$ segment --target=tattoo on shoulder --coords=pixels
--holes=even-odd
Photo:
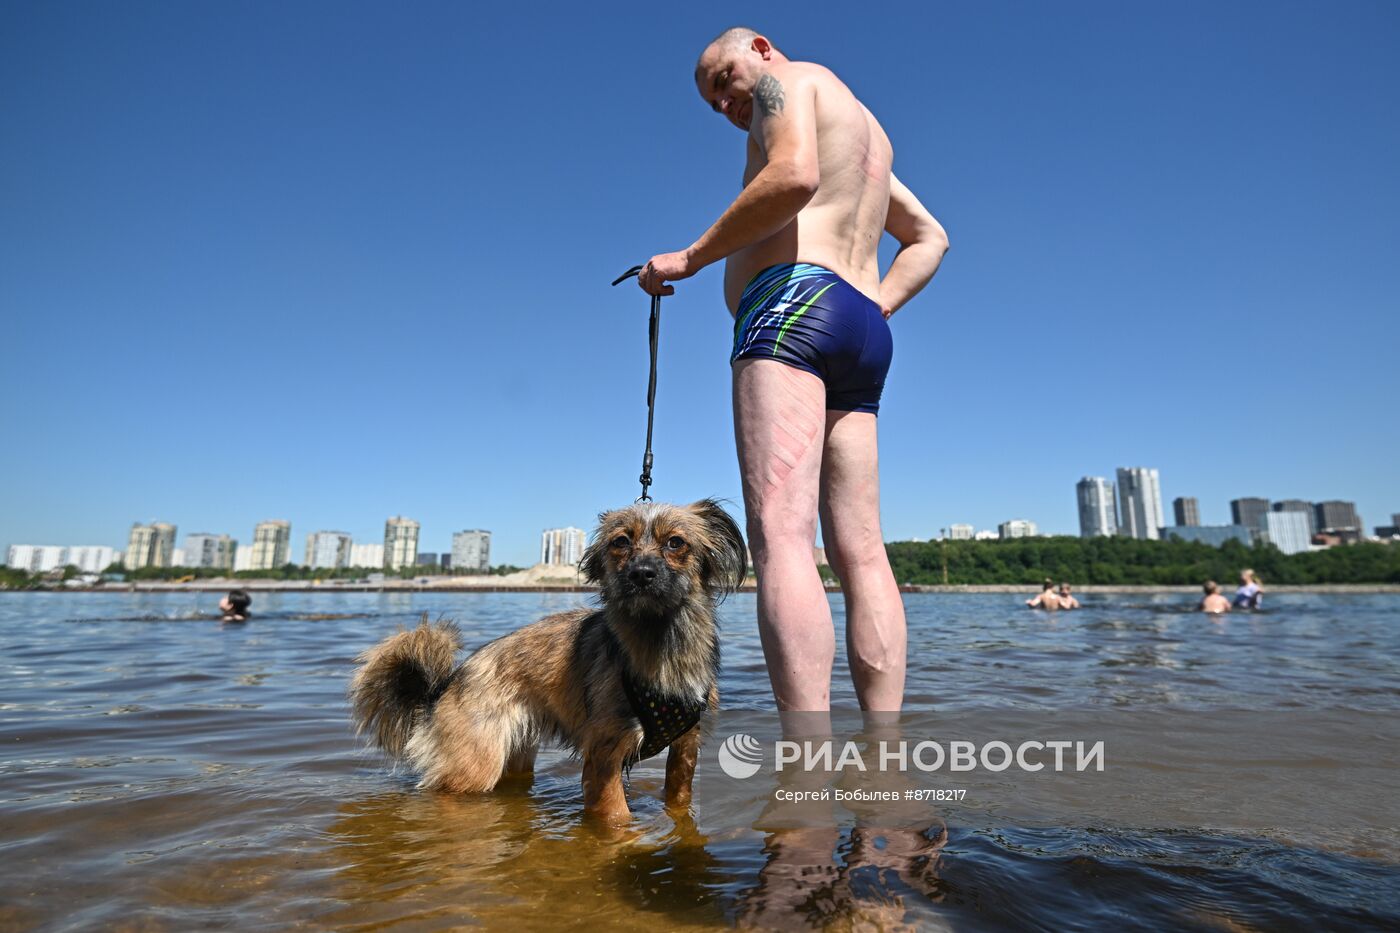
[[[771,116],[782,111],[784,104],[784,92],[781,83],[770,74],[764,74],[759,79],[755,87],[755,97],[765,116]]]

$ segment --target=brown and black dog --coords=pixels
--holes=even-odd
[[[664,794],[668,808],[688,806],[704,716],[718,707],[719,650],[716,603],[740,585],[746,572],[745,544],[736,522],[712,499],[685,506],[645,502],[604,514],[580,565],[586,578],[601,585],[599,610],[580,609],[550,616],[487,644],[459,665],[460,635],[451,623],[428,624],[395,634],[363,654],[350,688],[354,719],[390,755],[406,761],[423,774],[419,786],[453,792],[490,791],[506,774],[530,772],[540,743],[554,741],[582,755],[585,811],[614,822],[630,817],[623,787],[623,770],[669,746]]]

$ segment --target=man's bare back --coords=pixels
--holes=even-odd
[[[832,270],[874,301],[880,301],[880,279],[877,250],[890,202],[892,146],[876,119],[832,72],[818,64],[791,61],[773,65],[767,106],[786,107],[789,96],[813,94],[820,182],[814,195],[793,220],[771,235],[730,255],[725,266],[725,300],[733,313],[745,286],[761,269],[784,262],[807,262]],[[747,187],[768,162],[761,121],[750,123],[744,183]],[[761,98],[754,106],[765,106]]]

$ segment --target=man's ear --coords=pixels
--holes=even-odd
[[[770,42],[762,34],[754,37],[751,43],[751,48],[761,56],[766,61],[770,61],[773,49]]]

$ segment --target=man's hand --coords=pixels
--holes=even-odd
[[[700,270],[692,259],[690,250],[654,255],[645,265],[638,277],[638,284],[643,290],[652,295],[666,296],[674,294],[674,288],[665,283],[689,278]]]

